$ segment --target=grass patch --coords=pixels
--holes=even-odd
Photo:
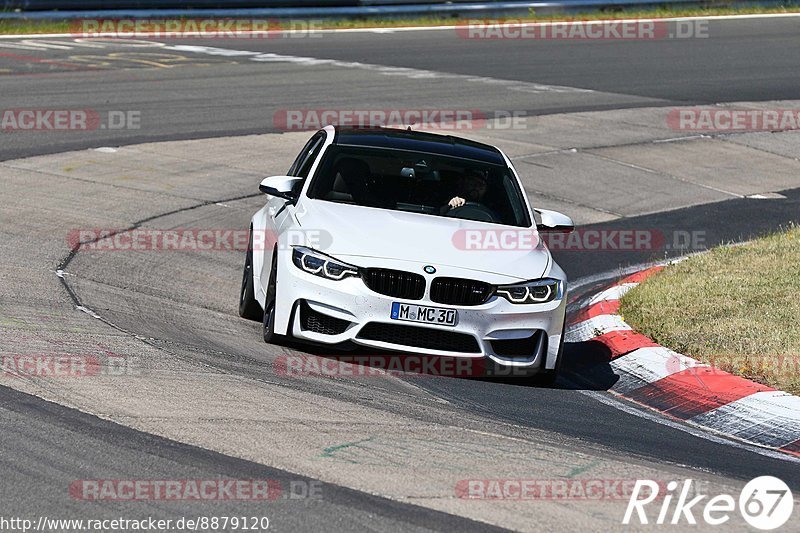
[[[737,375],[795,394],[800,394],[800,268],[800,227],[792,226],[787,230],[738,246],[723,246],[668,267],[627,293],[621,301],[621,311],[627,323],[660,344]]]
[[[5,35],[22,35],[42,33],[44,34],[55,33],[71,33],[70,21],[49,21],[27,20],[0,20],[0,34]]]
[[[344,19],[311,19],[316,21],[314,28],[321,29],[386,28],[416,26],[433,26],[450,25],[483,19],[495,21],[532,22],[596,20],[636,18],[660,18],[698,16],[791,13],[800,11],[800,6],[783,5],[781,6],[701,7],[660,6],[649,9],[615,9],[592,11],[580,13],[537,13],[532,10],[528,15],[513,17],[486,17],[479,14],[472,16],[453,16],[402,18],[394,18],[356,17]],[[0,34],[72,33],[75,21],[63,20],[34,20],[19,19],[15,20],[0,20]],[[286,29],[291,28],[291,23],[287,21],[276,25]],[[156,17],[152,20],[175,20],[181,17],[160,18]]]

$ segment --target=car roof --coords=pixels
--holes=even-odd
[[[505,160],[501,152],[493,146],[450,135],[443,135],[411,130],[405,130],[394,128],[337,128],[333,143],[339,145],[358,146],[397,149],[436,154],[469,159],[505,166]]]

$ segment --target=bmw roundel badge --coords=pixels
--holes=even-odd
[[[423,267],[424,272],[428,274],[433,274],[436,272],[436,268],[430,265],[427,265]]]

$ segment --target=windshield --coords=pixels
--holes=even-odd
[[[511,226],[530,227],[530,222],[525,203],[516,179],[508,167],[484,162],[413,151],[334,145],[329,148],[310,186],[309,197],[334,202],[502,224]]]

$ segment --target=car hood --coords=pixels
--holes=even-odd
[[[544,276],[550,265],[550,253],[545,247],[525,246],[491,246],[502,232],[535,234],[535,229],[513,227],[474,221],[343,204],[319,200],[306,199],[297,206],[295,215],[304,233],[318,232],[321,251],[335,257],[349,256],[350,260],[358,264],[353,258],[366,257],[418,262],[438,266],[446,266],[503,275],[523,280],[535,279]],[[465,234],[477,235],[493,249],[465,249]]]

